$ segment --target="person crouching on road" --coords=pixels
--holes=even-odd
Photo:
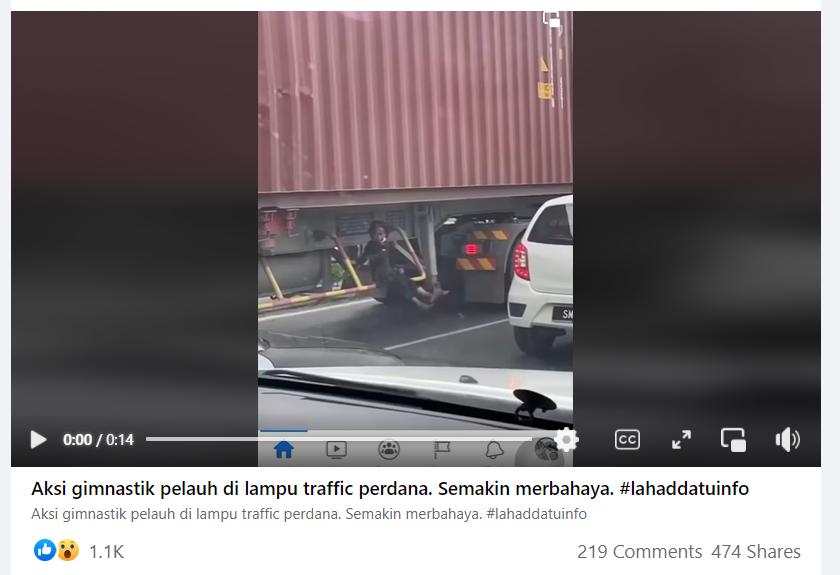
[[[403,267],[395,267],[392,263],[392,257],[396,251],[391,242],[387,242],[388,232],[385,222],[375,221],[370,225],[369,232],[370,240],[367,244],[361,257],[356,263],[358,267],[370,262],[373,279],[378,287],[390,290],[395,290],[399,295],[412,302],[421,310],[428,310],[432,308],[435,302],[439,297],[448,293],[436,285],[432,294],[410,278]]]

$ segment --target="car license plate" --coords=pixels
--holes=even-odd
[[[573,322],[573,308],[565,306],[555,306],[553,309],[552,319],[554,321]]]

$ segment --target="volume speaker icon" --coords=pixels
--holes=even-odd
[[[779,434],[776,434],[776,445],[782,447],[785,451],[790,452],[791,448],[797,449],[801,443],[800,433],[794,429],[792,432],[789,427]]]

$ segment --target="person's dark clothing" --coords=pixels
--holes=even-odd
[[[388,278],[389,274],[392,270],[390,251],[387,246],[378,242],[371,240],[365,247],[362,256],[356,264],[360,266],[369,260],[373,279],[377,284],[384,283]]]
[[[381,288],[395,289],[403,297],[410,300],[417,295],[417,286],[405,272],[404,268],[395,268],[392,264],[392,257],[394,249],[371,239],[366,246],[361,258],[357,261],[357,266],[363,265],[366,261],[370,262],[373,281]]]

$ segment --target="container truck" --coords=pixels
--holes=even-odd
[[[565,12],[260,12],[258,62],[258,284],[259,310],[276,309],[313,300],[363,293],[389,303],[389,294],[373,286],[367,271],[353,265],[373,220],[382,220],[394,229],[394,238],[417,282],[439,282],[468,302],[504,303],[510,279],[512,253],[531,216],[546,199],[572,193],[572,13]],[[337,286],[336,263],[343,277]]]

